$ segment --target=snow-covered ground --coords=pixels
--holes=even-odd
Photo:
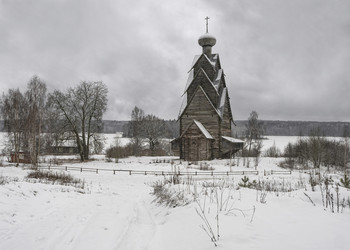
[[[133,175],[100,171],[99,174],[84,172],[69,172],[75,177],[85,180],[84,190],[66,186],[38,183],[29,183],[24,180],[28,170],[9,166],[0,168],[0,177],[9,179],[9,183],[0,186],[0,249],[153,249],[213,249],[214,245],[201,226],[205,224],[196,211],[200,211],[199,205],[193,201],[185,206],[169,207],[155,203],[151,184],[165,179],[161,176],[141,175]],[[262,158],[258,168],[260,174],[256,176],[249,175],[249,180],[265,181],[280,184],[297,190],[290,192],[269,192],[264,200],[262,192],[246,188],[236,188],[243,176],[209,177],[198,179],[187,178],[192,184],[170,186],[177,192],[183,191],[190,201],[195,193],[213,230],[217,234],[216,217],[219,213],[219,230],[220,238],[217,242],[219,249],[348,249],[350,242],[348,235],[350,220],[350,207],[344,208],[342,213],[332,213],[329,208],[324,209],[319,188],[313,193],[308,183],[309,174],[296,172],[291,175],[263,175],[263,170],[280,170],[277,166],[279,159]],[[85,163],[72,163],[68,166],[108,169],[159,170],[169,171],[175,169],[183,171],[199,167],[176,160],[174,164],[169,163],[171,157],[134,157],[123,159],[118,163],[106,162],[103,156],[94,156],[95,160]],[[229,160],[217,160],[207,163],[217,171],[253,170],[242,167],[242,159],[239,166],[229,167]],[[350,191],[340,188],[340,199],[350,197]],[[226,186],[226,188],[211,188],[208,182]],[[217,203],[214,191],[219,192],[220,198]],[[310,196],[316,206],[314,206],[304,193]],[[222,204],[221,211],[217,212],[218,204]],[[333,179],[337,181],[340,177],[333,174]],[[162,163],[154,162],[162,159]]]
[[[189,204],[182,206],[166,206],[155,201],[152,185],[164,181],[164,176],[142,175],[131,175],[127,172],[113,172],[103,170],[182,171],[200,171],[198,166],[182,162],[173,157],[131,157],[108,163],[103,155],[94,155],[90,162],[80,163],[77,156],[46,156],[42,158],[43,165],[50,163],[49,159],[56,158],[74,159],[60,166],[83,168],[100,169],[99,173],[74,171],[68,172],[73,176],[85,181],[84,189],[52,184],[26,182],[26,176],[29,170],[11,165],[3,158],[0,170],[0,180],[6,180],[6,184],[0,185],[0,249],[165,249],[213,249],[214,245],[205,231],[211,228],[215,236],[220,235],[217,245],[221,249],[349,249],[350,241],[348,234],[350,227],[350,191],[340,186],[339,190],[340,200],[346,207],[340,206],[340,214],[336,210],[336,186],[330,187],[334,200],[335,213],[323,206],[322,195],[319,187],[313,192],[309,183],[310,174],[297,172],[268,175],[264,176],[264,172],[281,170],[278,166],[279,159],[262,157],[257,168],[259,175],[247,175],[249,182],[256,181],[284,189],[292,189],[292,192],[273,191],[269,193],[237,186],[242,182],[243,175],[227,176],[200,176],[184,177],[179,185],[166,185],[175,198],[179,194],[184,194],[179,200]],[[234,167],[231,160],[214,160],[206,163],[215,171],[228,171],[255,170],[243,166],[243,159],[236,160]],[[299,137],[270,136],[263,142],[265,150],[274,144],[282,151],[289,142],[295,142]],[[106,148],[113,144],[118,135],[110,134],[106,136]],[[339,181],[340,175],[331,174],[335,184]],[[209,228],[200,216],[202,210],[207,219]],[[129,139],[121,138],[118,143],[125,145]],[[2,142],[5,134],[0,133]],[[250,166],[254,165],[252,159]]]

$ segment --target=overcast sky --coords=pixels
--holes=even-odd
[[[213,48],[213,53],[219,53],[230,95],[233,117],[238,120],[247,118],[252,110],[257,110],[260,119],[291,120],[350,121],[350,0],[209,0],[205,1],[195,0],[124,0],[0,0],[0,92],[6,92],[10,88],[19,88],[24,91],[29,80],[35,74],[47,83],[49,91],[56,89],[64,90],[83,81],[103,81],[109,88],[109,104],[104,119],[129,120],[131,111],[135,105],[162,118],[171,119],[177,118],[181,103],[181,98],[194,55],[202,53],[197,38],[205,32],[205,17],[209,16],[209,32],[217,38],[217,43]]]

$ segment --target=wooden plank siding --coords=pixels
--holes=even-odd
[[[193,122],[182,137],[181,139],[182,149],[183,155],[185,160],[194,161],[204,160],[208,160],[212,159],[212,141],[214,140],[208,139],[206,138],[200,130]]]
[[[229,111],[229,100],[227,96],[226,99],[225,104],[223,117],[222,122],[222,136],[231,136],[231,117]]]
[[[217,112],[213,106],[211,105],[202,89],[198,87],[198,89],[191,101],[186,108],[185,112],[183,114],[180,119],[180,130],[182,133],[192,124],[194,120],[200,121],[214,139],[214,141],[212,144],[213,157],[215,158],[219,157],[220,147],[220,122],[221,122]]]

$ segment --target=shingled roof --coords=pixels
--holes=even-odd
[[[229,112],[229,118],[233,121],[232,113],[224,77],[224,73],[221,67],[219,56],[218,54],[213,54],[209,57],[205,54],[195,56],[190,70],[186,86],[184,92],[182,96],[183,97],[178,118],[179,118],[183,115],[186,108],[190,103],[198,89],[197,87],[191,96],[188,95],[188,90],[192,84],[199,84],[199,86],[205,83],[197,81],[197,78],[200,77],[200,74],[204,74],[205,78],[215,90],[218,96],[217,106],[212,102],[213,98],[207,97],[208,100],[214,108],[221,119],[222,119],[225,112]],[[206,65],[200,65],[196,73],[195,69],[200,60],[204,64],[209,63],[215,72],[214,77],[210,78],[203,68]],[[228,104],[228,108],[229,109],[225,110],[225,106],[226,102]]]

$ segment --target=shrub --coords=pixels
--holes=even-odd
[[[16,182],[19,180],[17,177],[11,178],[13,177],[3,176],[1,173],[0,178],[0,185],[4,185],[10,183],[11,181]]]
[[[163,204],[167,206],[172,207],[183,206],[189,204],[191,201],[185,196],[185,192],[182,190],[176,190],[172,188],[173,184],[169,183],[166,179],[163,181],[157,181],[150,185],[153,187],[153,192],[152,194],[156,197],[154,201],[155,201],[160,204]]]
[[[281,152],[279,148],[278,148],[274,145],[272,146],[265,151],[264,156],[267,157],[272,157],[276,158],[281,156],[282,153]]]
[[[256,186],[256,182],[254,179],[253,182],[250,182],[248,177],[247,176],[243,176],[245,177],[241,178],[241,183],[237,184],[241,187],[243,187],[252,188]]]
[[[206,171],[210,170],[211,171],[216,169],[212,167],[211,168],[210,164],[209,164],[206,162],[201,162],[200,165],[199,169],[201,170],[205,170]]]
[[[344,178],[341,178],[340,180],[340,184],[341,182],[342,186],[349,189],[350,187],[350,178],[345,174],[344,173]]]
[[[282,168],[293,169],[295,168],[296,162],[293,158],[286,158],[286,159],[280,162],[279,162],[278,166]]]
[[[85,181],[75,178],[69,174],[67,174],[63,172],[59,172],[45,171],[37,170],[35,171],[29,172],[26,177],[26,180],[30,182],[34,179],[39,181],[40,182],[48,184],[55,184],[68,186],[73,186],[77,188],[81,188],[84,189],[85,185]]]
[[[129,144],[125,146],[115,146],[107,149],[106,151],[106,155],[107,159],[116,158],[116,159],[125,158],[133,155],[134,153],[133,145],[131,144]]]

